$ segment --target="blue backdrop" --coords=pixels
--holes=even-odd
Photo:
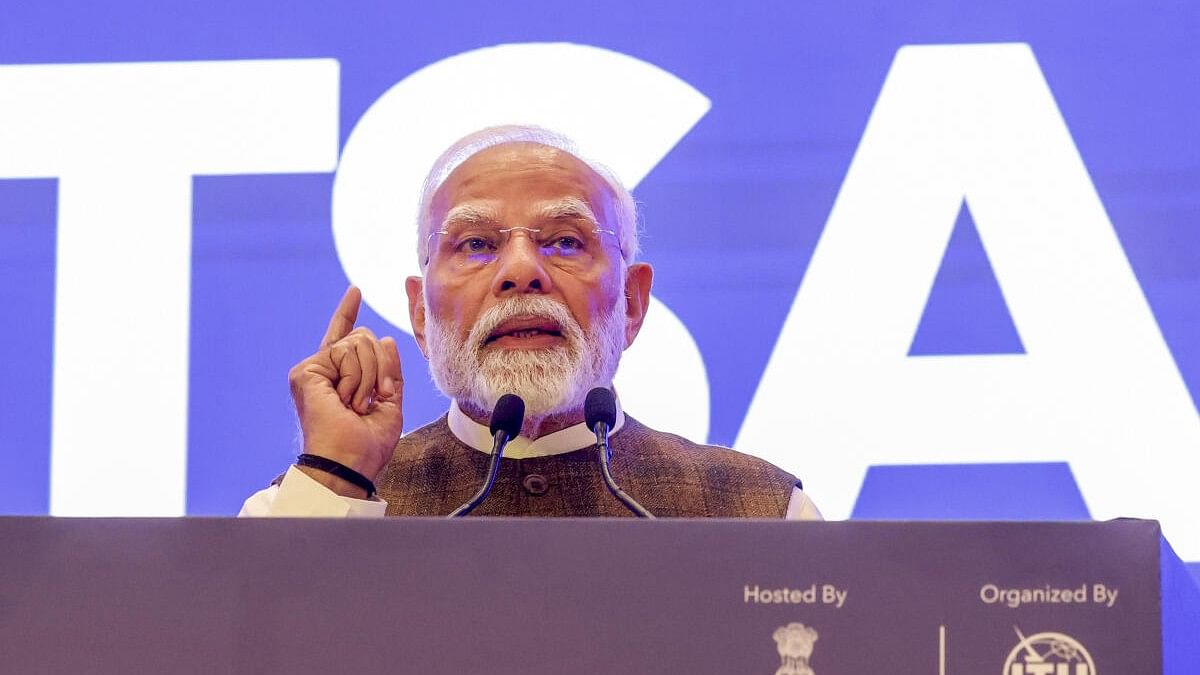
[[[531,43],[586,44],[654,65],[705,96],[710,106],[635,188],[645,224],[644,257],[656,266],[656,296],[679,318],[699,350],[709,391],[707,441],[733,446],[747,421],[781,333],[899,49],[907,45],[1028,44],[1089,175],[1166,348],[1194,427],[1200,383],[1200,133],[1195,112],[1200,105],[1200,10],[1183,1],[1096,7],[1094,3],[796,3],[712,4],[682,3],[210,3],[190,5],[125,1],[98,5],[44,2],[8,5],[0,26],[0,109],[16,107],[16,67],[33,64],[325,59],[336,61],[337,138],[341,148],[367,110],[396,83],[430,65],[486,46]],[[330,226],[334,167],[291,169],[193,172],[187,297],[186,410],[186,514],[229,514],[284,466],[295,451],[295,423],[286,385],[286,370],[313,349],[334,304],[348,282]],[[7,318],[0,334],[4,388],[0,417],[0,513],[51,512],[53,433],[55,363],[56,277],[60,211],[65,177],[34,169],[8,170],[0,159],[0,303]],[[853,502],[858,517],[1089,517],[1066,458],[1049,442],[1041,455],[981,456],[982,462],[883,462],[868,471]],[[953,227],[907,357],[1028,353],[990,259],[990,239],[968,192],[950,217]],[[419,351],[400,334],[407,385],[405,404],[409,428],[442,414],[447,403],[429,385]],[[167,306],[147,306],[141,318],[104,312],[87,326],[96,335],[125,335],[125,349],[110,358],[136,360],[141,345],[156,341],[154,315]],[[77,371],[57,376],[98,401],[133,390]],[[1167,469],[1194,475],[1200,467],[1200,447],[1192,446]],[[361,321],[382,335],[400,331],[370,306]],[[1013,503],[995,498],[1013,484],[1040,485]],[[11,128],[0,139],[0,155],[30,132]],[[146,400],[155,399],[159,382],[137,383]],[[1184,558],[1200,559],[1200,551],[1188,543]],[[1166,534],[1185,527],[1177,513]],[[96,161],[121,163],[117,151]],[[465,95],[462,106],[488,106]],[[115,452],[102,444],[87,453]],[[157,256],[152,243],[139,256]]]

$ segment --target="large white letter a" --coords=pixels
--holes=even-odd
[[[1195,515],[1194,481],[1200,467],[1200,419],[1030,48],[1024,44],[903,47],[896,57],[738,439],[739,448],[770,459],[803,477],[824,511],[834,518],[848,515],[867,466],[873,464],[1067,460],[1095,518],[1130,516],[1157,518],[1183,558],[1200,559],[1200,531],[1188,524]],[[1027,354],[1020,355],[907,356],[963,198],[967,201]],[[1021,499],[1022,485],[1012,485],[1012,499]]]

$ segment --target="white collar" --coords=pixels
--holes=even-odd
[[[522,435],[510,440],[503,453],[504,458],[524,459],[562,454],[595,445],[595,434],[584,423],[580,423],[532,440]],[[452,432],[460,441],[477,450],[490,454],[493,446],[493,438],[488,427],[477,423],[463,412],[456,401],[452,401],[448,415],[448,424]],[[625,416],[618,400],[616,404],[616,422],[610,433],[615,433],[623,427]]]

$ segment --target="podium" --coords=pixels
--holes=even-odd
[[[6,517],[0,528],[0,673],[571,673],[1037,675],[1118,675],[1200,673],[1200,592],[1151,521],[1122,520],[1102,523],[940,523],[589,519],[386,519],[380,520],[208,519],[68,519]]]

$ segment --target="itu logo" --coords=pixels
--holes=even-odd
[[[1014,625],[1019,641],[1009,654],[1001,675],[1097,675],[1093,659],[1084,646],[1075,639],[1065,634],[1053,632],[1042,632],[1027,637]]]
[[[776,629],[773,635],[781,661],[779,668],[775,671],[775,675],[816,675],[809,663],[818,634],[814,629],[796,621]]]

